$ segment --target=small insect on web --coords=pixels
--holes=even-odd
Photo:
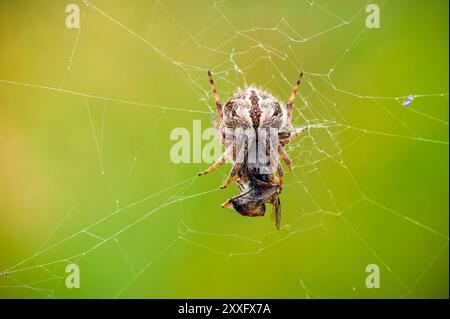
[[[292,122],[292,111],[298,89],[303,77],[301,72],[285,107],[269,93],[263,90],[251,87],[238,90],[223,106],[218,95],[211,72],[207,71],[218,114],[218,122],[213,119],[213,126],[220,140],[225,147],[225,151],[213,165],[197,175],[204,175],[213,172],[230,158],[232,159],[232,168],[225,182],[220,188],[226,188],[234,178],[241,193],[222,204],[222,207],[233,206],[235,210],[244,216],[264,216],[267,203],[273,204],[276,228],[279,229],[281,225],[281,207],[279,195],[282,191],[284,171],[280,159],[280,157],[291,171],[293,164],[283,147],[307,131],[308,127],[293,129]]]
[[[414,96],[410,95],[402,102],[402,106],[409,106],[413,101],[414,100]]]

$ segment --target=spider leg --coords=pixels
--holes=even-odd
[[[224,134],[222,134],[222,131],[219,126],[215,118],[215,114],[213,111],[211,114],[213,127],[215,131],[217,137],[223,145],[226,145],[225,141]]]
[[[287,104],[287,129],[289,132],[292,128],[292,111],[293,105],[295,101],[296,94],[297,92],[303,76],[303,72],[301,72],[295,85],[294,86],[291,94]]]
[[[198,173],[198,176],[205,175],[210,173],[214,171],[218,168],[223,164],[224,164],[226,160],[230,155],[232,151],[233,147],[229,147],[219,158],[215,163],[206,170]]]
[[[273,148],[272,146],[270,149],[270,157],[271,157],[270,161],[274,164],[273,167],[277,169],[276,170],[278,174],[278,179],[274,174],[270,174],[269,177],[270,181],[275,183],[279,185],[279,193],[281,193],[282,192],[283,180],[284,171],[282,167],[281,163],[277,154]],[[281,147],[278,147],[278,151],[280,151],[279,148]],[[284,153],[284,150],[283,152],[286,156],[288,155]]]
[[[283,147],[280,142],[280,144],[278,146],[278,153],[283,160],[286,164],[287,165],[289,170],[292,170],[292,162],[291,160],[283,148]]]
[[[220,139],[223,144],[224,142],[222,136],[221,136],[219,127],[217,122],[215,118],[215,113],[213,112],[211,112],[211,116],[213,127],[216,133],[218,138]]]
[[[243,164],[247,155],[248,149],[248,145],[246,141],[242,146],[236,145],[234,142],[232,146],[231,145],[232,150],[233,160],[234,162],[231,170],[227,179],[224,184],[219,188],[223,189],[226,188],[233,179],[235,176],[237,181],[238,177],[239,179],[238,173],[243,166]],[[240,185],[239,181],[237,185]]]
[[[224,184],[219,188],[223,189],[226,188],[232,180],[236,175],[240,168],[241,168],[242,164],[243,163],[239,163],[235,162],[233,165],[228,177]]]
[[[279,185],[279,180],[278,176],[277,178],[275,174],[271,174],[270,173],[269,178],[270,183],[274,184]]]
[[[282,191],[283,183],[283,179],[284,171],[281,165],[281,163],[278,163],[277,172],[278,172],[279,182],[279,192],[277,193],[281,193]]]
[[[272,202],[274,208],[275,222],[277,230],[279,230],[281,225],[281,205],[279,197],[277,194],[274,194],[274,196]]]
[[[304,127],[295,130],[291,132],[282,132],[278,133],[279,141],[282,146],[284,146],[288,144],[296,138],[300,136],[308,130],[308,127]]]
[[[220,101],[214,82],[211,71],[209,69],[208,72],[208,76],[211,87],[217,110],[218,113],[219,123],[217,126],[217,122],[215,125],[215,129],[218,126],[218,130],[222,141],[224,140],[223,135],[224,135],[223,128],[223,107]]]

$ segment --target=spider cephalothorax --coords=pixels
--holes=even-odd
[[[232,206],[243,216],[263,216],[265,212],[265,203],[271,203],[274,207],[277,230],[281,223],[281,212],[279,196],[282,190],[284,172],[279,158],[281,158],[291,170],[291,162],[283,147],[307,130],[307,127],[293,130],[292,123],[292,108],[295,100],[295,96],[302,78],[303,72],[299,77],[286,106],[282,106],[270,93],[251,87],[239,90],[222,106],[215,87],[211,72],[207,71],[218,113],[218,123],[214,118],[213,123],[219,138],[227,149],[213,166],[198,174],[203,175],[212,172],[224,163],[228,159],[232,159],[232,168],[227,179],[220,188],[224,188],[235,178],[241,193],[224,203],[222,207]]]

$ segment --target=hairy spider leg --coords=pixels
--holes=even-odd
[[[279,230],[281,225],[281,205],[280,200],[278,194],[274,194],[272,202],[273,207],[274,211],[275,218],[275,222],[277,230]]]
[[[278,162],[277,173],[278,173],[279,183],[279,193],[283,192],[282,191],[283,185],[283,179],[284,171],[280,162]]]
[[[280,142],[277,149],[278,153],[283,160],[286,164],[289,170],[292,170],[292,162],[288,155],[285,151]]]
[[[223,189],[226,188],[233,179],[234,177],[238,178],[239,176],[237,175],[240,170],[243,166],[243,163],[247,161],[246,160],[248,155],[248,143],[246,139],[242,146],[239,147],[239,150],[237,150],[238,146],[235,141],[233,141],[232,148],[232,154],[234,163],[227,179],[224,184],[219,188]],[[239,182],[236,180],[237,181],[239,186]]]
[[[239,170],[242,166],[242,163],[235,162],[233,165],[228,177],[224,184],[219,188],[223,189],[226,188],[232,180],[237,174]]]
[[[222,134],[220,134],[220,129],[217,122],[215,118],[215,114],[212,110],[211,115],[211,116],[213,127],[216,133],[217,138],[225,145],[225,142],[223,138],[222,139]]]
[[[290,131],[292,130],[292,110],[294,102],[295,102],[296,94],[298,90],[300,84],[303,77],[303,72],[301,72],[295,85],[294,86],[291,94],[287,104],[287,130]]]
[[[278,133],[279,142],[283,147],[288,144],[296,138],[300,136],[304,133],[309,129],[308,127],[304,127],[295,130],[291,132],[282,132]]]
[[[223,164],[224,164],[228,157],[231,155],[233,148],[231,145],[219,158],[214,164],[204,171],[198,173],[198,176],[208,174],[214,171],[218,168]]]
[[[218,96],[214,81],[210,70],[208,70],[208,76],[212,91],[213,97],[214,98],[218,114],[219,121],[219,125],[218,126],[214,119],[214,122],[213,120],[214,127],[219,135],[222,142],[223,144],[224,142],[223,119],[223,107]]]
[[[278,179],[279,193],[283,192],[282,191],[283,183],[283,179],[284,171],[281,164],[280,160],[277,154],[273,148],[270,148],[270,152],[269,157],[270,155],[270,161],[273,161],[275,165],[278,176]],[[269,174],[269,177],[272,181],[276,181],[275,176],[270,176],[272,174]]]

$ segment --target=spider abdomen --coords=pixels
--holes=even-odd
[[[273,128],[280,129],[284,126],[285,118],[285,113],[279,102],[269,93],[259,89],[251,87],[239,90],[231,97],[225,105],[224,110],[224,124],[228,129],[242,128],[244,129],[249,128],[259,129],[257,128]]]

